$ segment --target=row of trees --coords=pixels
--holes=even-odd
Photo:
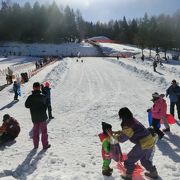
[[[77,39],[81,40],[85,38],[101,35],[106,36],[118,42],[132,44],[140,46],[143,50],[147,46],[149,49],[161,47],[165,51],[171,48],[175,48],[180,49],[180,10],[171,16],[162,14],[163,15],[149,17],[146,13],[143,18],[134,19],[127,21],[125,17],[121,20],[111,20],[106,23],[97,22],[97,23],[88,22],[84,20],[79,10],[75,11],[68,6],[64,8],[58,7],[54,1],[50,6],[40,5],[37,1],[32,7],[30,3],[25,3],[23,7],[16,3],[10,5],[5,2],[2,2],[2,6],[0,12],[0,41],[11,41],[34,42],[43,42],[58,43],[70,41],[74,41]]]

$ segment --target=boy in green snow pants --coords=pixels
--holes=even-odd
[[[109,166],[111,162],[110,149],[110,137],[107,133],[106,130],[110,131],[112,130],[112,126],[110,124],[103,122],[102,121],[102,125],[103,133],[101,133],[98,135],[102,143],[102,153],[103,163],[102,170],[102,174],[106,176],[111,176],[113,171],[114,170],[109,167]]]

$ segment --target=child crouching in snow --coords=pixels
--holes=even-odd
[[[110,163],[111,163],[111,159],[114,159],[115,161],[119,161],[122,157],[121,149],[120,148],[119,143],[115,141],[115,140],[112,136],[108,135],[107,131],[110,132],[112,131],[112,126],[110,124],[103,122],[102,123],[102,128],[103,132],[98,135],[102,143],[102,153],[103,163],[102,170],[102,174],[106,176],[111,176],[113,171],[113,169],[109,167]]]

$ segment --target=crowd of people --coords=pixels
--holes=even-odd
[[[112,125],[104,122],[102,124],[102,128],[103,132],[99,134],[100,139],[102,143],[102,157],[103,159],[102,174],[106,176],[111,176],[113,171],[110,167],[111,160],[114,153],[111,148],[112,140],[115,140],[117,143],[116,156],[118,152],[119,157],[117,160],[124,161],[124,165],[127,170],[125,174],[121,177],[126,180],[132,180],[132,175],[135,168],[135,162],[140,161],[142,166],[146,169],[145,175],[151,178],[156,179],[158,178],[158,172],[155,165],[153,165],[151,158],[153,154],[155,145],[157,141],[157,139],[160,140],[164,137],[165,133],[170,131],[170,127],[168,123],[166,118],[167,110],[167,104],[164,98],[165,96],[169,96],[170,102],[170,112],[173,117],[175,111],[174,109],[176,105],[178,118],[180,121],[180,87],[176,81],[177,80],[172,80],[170,87],[168,87],[165,94],[160,94],[155,91],[152,95],[152,100],[153,104],[151,108],[146,110],[152,114],[152,123],[150,128],[147,128],[135,118],[133,114],[128,107],[124,107],[120,109],[118,113],[121,124],[121,131],[112,131]],[[33,83],[33,89],[32,94],[28,96],[25,102],[25,107],[30,110],[31,117],[33,125],[33,148],[36,149],[39,147],[40,134],[43,149],[47,149],[51,147],[51,146],[48,140],[47,121],[49,119],[53,119],[52,113],[51,100],[51,90],[49,81],[42,84],[38,82]],[[17,120],[8,114],[3,115],[3,123],[0,129],[0,144],[11,141],[18,137],[20,130],[20,126]],[[123,143],[128,140],[135,145],[127,155],[127,159],[125,161],[122,157],[122,153],[120,148],[119,143]],[[14,93],[14,100],[18,100],[19,92],[20,87],[18,82],[14,81],[13,87]],[[165,129],[161,130],[159,126],[161,120],[164,123]]]
[[[123,161],[126,169],[126,173],[120,176],[126,180],[133,180],[133,172],[135,168],[135,162],[140,161],[142,166],[146,169],[145,175],[153,179],[158,179],[158,172],[155,165],[154,166],[152,162],[152,158],[154,153],[155,145],[157,141],[162,139],[166,132],[170,132],[170,127],[167,120],[167,104],[164,98],[165,94],[160,94],[156,92],[152,94],[152,98],[151,100],[153,103],[152,107],[147,110],[147,112],[150,112],[152,116],[152,122],[151,127],[147,128],[143,125],[134,117],[132,112],[126,107],[121,108],[118,113],[121,124],[121,129],[123,130],[117,131],[112,131],[112,125],[104,122],[102,124],[102,128],[103,132],[99,134],[100,139],[102,143],[102,155],[103,161],[102,170],[102,174],[106,176],[112,176],[113,169],[109,167],[114,153],[111,147],[112,139],[114,139],[121,143],[122,143],[128,140],[134,144],[135,144],[131,150],[127,155],[127,159],[123,160],[123,158],[120,158],[120,161]],[[170,112],[173,117],[174,115],[174,109],[176,105],[178,117],[180,121],[180,87],[177,83],[176,80],[172,80],[170,87],[166,90],[166,97],[169,96],[170,102]],[[160,121],[162,121],[165,127],[161,132],[160,128]],[[119,150],[119,157],[123,156],[121,150]]]
[[[50,83],[48,82],[43,83],[45,84],[40,84],[39,82],[35,82],[33,85],[33,90],[31,95],[29,95],[25,103],[25,107],[30,109],[30,112],[33,124],[33,141],[34,149],[37,149],[39,146],[39,141],[40,131],[41,133],[41,138],[43,149],[51,148],[50,147],[51,145],[49,144],[48,139],[47,126],[47,122],[48,118],[50,120],[54,118],[52,115],[51,98],[51,92]],[[12,116],[11,118],[9,114],[5,114],[3,117],[3,123],[1,127],[0,128],[0,144],[3,144],[10,141],[15,139],[19,134],[20,130],[20,126],[18,122]],[[20,94],[20,84],[18,81],[14,81],[13,86],[14,96],[14,100],[17,101],[19,100],[18,97]],[[47,114],[46,110],[47,112],[48,110],[48,116]]]

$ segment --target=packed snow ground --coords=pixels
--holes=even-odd
[[[111,165],[114,169],[113,176],[109,178],[103,177],[101,174],[102,161],[101,154],[101,144],[97,136],[101,131],[101,122],[104,121],[112,124],[114,130],[120,130],[120,122],[117,115],[119,108],[126,106],[130,108],[138,120],[148,127],[146,110],[152,106],[151,98],[151,94],[156,91],[160,93],[165,93],[166,88],[169,86],[172,79],[179,81],[180,65],[165,64],[163,67],[157,67],[158,73],[153,72],[150,61],[143,62],[129,58],[116,60],[116,58],[87,58],[83,58],[84,62],[76,62],[76,58],[67,58],[54,64],[50,65],[36,75],[32,77],[28,83],[22,85],[22,95],[19,102],[15,104],[13,101],[12,85],[0,92],[0,115],[2,119],[3,114],[8,113],[17,119],[21,126],[21,133],[15,142],[4,147],[0,147],[1,162],[0,167],[0,179],[43,180],[116,180],[121,179],[119,171],[116,168],[116,163],[112,161]],[[40,146],[37,152],[33,151],[32,134],[32,124],[29,110],[24,107],[24,103],[32,89],[32,83],[39,80],[42,83],[46,81],[50,82],[51,86],[53,114],[56,117],[48,123],[49,142],[53,146],[46,151],[43,151]],[[180,172],[180,130],[179,132],[180,120],[176,124],[171,126],[171,133],[168,133],[162,140],[158,141],[154,158],[154,163],[157,167],[160,177],[159,179],[166,180],[179,180]],[[129,141],[121,145],[123,152],[127,153],[133,146]]]

